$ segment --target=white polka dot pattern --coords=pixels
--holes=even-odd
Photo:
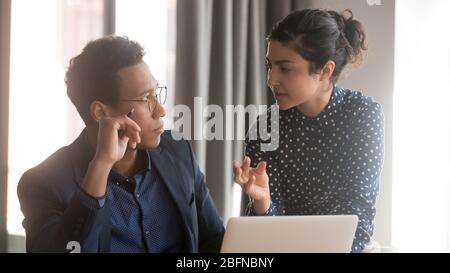
[[[358,226],[352,248],[352,252],[360,252],[369,241],[373,233],[373,220],[375,216],[375,203],[378,192],[378,181],[382,167],[384,152],[384,118],[381,106],[370,98],[364,96],[359,92],[347,90],[335,87],[333,94],[327,107],[315,118],[308,118],[295,107],[284,111],[280,110],[280,140],[278,149],[270,152],[261,151],[260,146],[261,140],[246,140],[246,153],[252,160],[252,165],[256,166],[259,161],[267,161],[267,166],[272,202],[267,215],[295,215],[356,214],[359,218]],[[247,208],[247,215],[255,215],[253,207],[250,202]],[[271,116],[269,108],[266,118]],[[253,126],[250,130],[255,130],[257,126]]]

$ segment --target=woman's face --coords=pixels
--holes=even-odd
[[[269,41],[266,57],[267,70],[267,84],[271,90],[281,110],[285,110],[302,104],[314,98],[323,83],[320,78],[320,74],[314,73],[310,74],[309,69],[309,63],[297,53],[290,48],[277,41]]]

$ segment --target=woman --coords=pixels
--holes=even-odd
[[[260,145],[263,141],[259,139],[253,140],[247,137],[246,142],[246,156],[241,166],[237,161],[233,161],[234,181],[241,185],[251,200],[247,208],[247,215],[309,215],[332,214],[356,214],[360,218],[351,252],[361,252],[368,243],[373,233],[373,222],[375,214],[375,203],[378,192],[378,181],[383,163],[384,137],[384,119],[381,106],[361,93],[344,89],[335,85],[344,68],[361,60],[364,53],[367,49],[366,36],[361,23],[354,19],[351,11],[347,10],[340,14],[334,11],[314,10],[309,9],[293,12],[276,25],[268,36],[267,63],[267,83],[276,99],[279,110],[279,148],[273,151],[264,151]],[[271,108],[265,116],[260,116],[259,120],[270,117]],[[258,126],[254,126],[249,130],[256,130]]]

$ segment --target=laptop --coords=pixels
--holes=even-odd
[[[350,253],[358,221],[357,215],[318,215],[316,216],[257,216],[230,218],[227,225],[221,249],[221,253],[324,253]]]

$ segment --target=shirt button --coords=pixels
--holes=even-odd
[[[146,237],[150,236],[150,232],[149,231],[145,231],[145,236],[148,236]]]
[[[140,194],[138,193],[136,193],[136,197],[139,198],[140,196]]]

